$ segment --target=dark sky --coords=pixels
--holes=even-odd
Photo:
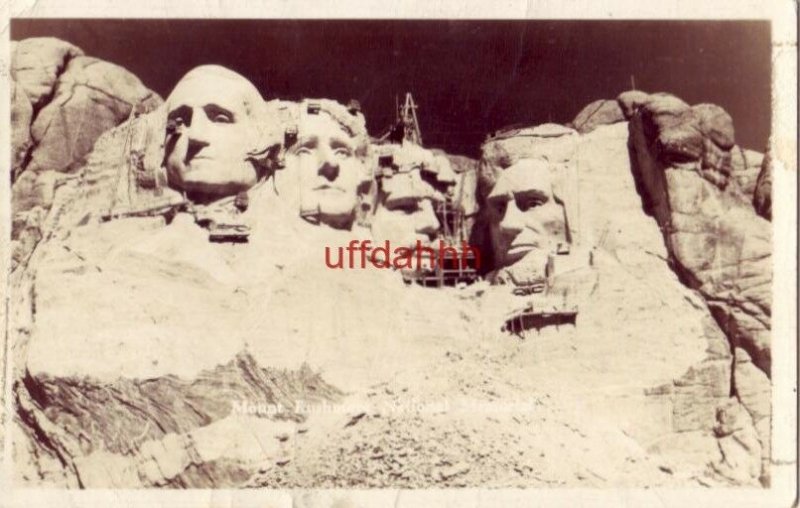
[[[475,157],[486,133],[512,123],[568,122],[588,103],[599,98],[612,98],[630,87],[633,74],[637,90],[672,92],[689,103],[712,102],[724,107],[734,119],[739,144],[763,152],[770,132],[770,28],[768,22],[577,21],[432,21],[156,20],[70,20],[13,19],[10,31],[14,40],[35,36],[55,36],[80,46],[87,54],[119,64],[135,74],[149,87],[165,97],[184,73],[199,64],[216,63],[236,70],[254,82],[266,98],[328,97],[344,102],[352,98],[360,100],[373,136],[393,122],[396,96],[411,91],[418,103],[424,144]]]

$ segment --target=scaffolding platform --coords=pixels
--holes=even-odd
[[[512,312],[506,319],[500,330],[518,336],[523,336],[526,331],[533,330],[538,331],[547,326],[557,326],[567,324],[575,325],[578,312],[577,306],[563,306],[560,308],[538,309],[533,304],[521,310]]]
[[[185,209],[188,203],[184,201],[179,202],[168,202],[147,207],[136,208],[129,206],[118,206],[111,211],[101,214],[100,219],[101,223],[119,219],[137,217],[148,217],[163,216],[168,217],[175,214],[180,211]]]
[[[443,287],[447,286],[454,287],[460,284],[470,284],[476,281],[479,277],[475,265],[475,259],[471,252],[467,252],[463,257],[457,260],[450,257],[445,257],[441,262],[429,267],[420,267],[416,270],[408,269],[401,270],[404,282],[407,284],[415,283],[424,287]]]
[[[250,229],[247,225],[239,224],[223,224],[225,223],[215,224],[212,223],[209,227],[209,241],[217,243],[246,243],[249,241]]]

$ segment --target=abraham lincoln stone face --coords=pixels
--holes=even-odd
[[[487,198],[489,209],[490,228],[493,249],[498,268],[510,266],[527,256],[541,256],[543,264],[548,254],[555,252],[559,244],[567,242],[566,217],[564,207],[554,192],[553,171],[545,161],[524,159],[501,172],[494,187]]]
[[[251,154],[257,151],[258,138],[255,113],[262,103],[262,98],[253,84],[240,75],[223,67],[210,65],[195,68],[181,79],[166,101],[168,113],[168,130],[165,151],[165,163],[170,186],[185,192],[192,201],[209,201],[247,190],[255,184],[259,177],[257,168],[250,159]]]

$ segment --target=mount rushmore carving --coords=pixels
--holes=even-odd
[[[9,333],[14,361],[12,438],[16,480],[28,485],[95,487],[180,486],[342,487],[768,485],[770,452],[770,225],[763,215],[769,164],[761,155],[735,146],[732,119],[716,105],[689,106],[673,95],[630,92],[579,113],[572,127],[550,124],[503,130],[486,137],[480,162],[461,159],[412,142],[371,139],[361,108],[326,99],[266,100],[246,78],[221,66],[201,66],[184,75],[164,102],[120,69],[106,70],[135,91],[87,148],[56,164],[50,137],[75,114],[75,97],[58,103],[82,51],[58,40],[26,41],[15,45],[14,151],[20,153],[13,170],[14,269],[10,281]],[[437,290],[407,283],[396,270],[335,271],[325,268],[322,249],[368,239],[397,246],[469,243],[480,250],[481,265],[448,267],[468,276]],[[42,70],[34,81],[28,66],[35,52]],[[96,116],[90,100],[80,114]]]

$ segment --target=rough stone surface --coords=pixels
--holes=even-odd
[[[12,431],[17,480],[28,485],[103,487],[549,487],[755,485],[769,483],[769,381],[747,339],[764,317],[764,237],[739,227],[751,220],[731,184],[723,191],[702,175],[702,156],[667,167],[656,149],[659,124],[673,130],[664,146],[673,146],[681,115],[700,125],[692,110],[672,97],[656,96],[665,110],[646,138],[639,107],[631,124],[600,125],[586,135],[555,124],[504,131],[486,142],[477,173],[473,161],[448,157],[456,174],[476,174],[478,205],[500,172],[521,158],[543,158],[576,172],[579,186],[576,202],[584,241],[592,241],[595,283],[574,325],[551,327],[517,338],[500,331],[505,315],[520,299],[486,283],[435,291],[404,285],[397,273],[380,270],[328,270],[323,265],[323,247],[343,245],[368,233],[317,228],[297,219],[297,211],[282,208],[268,184],[254,188],[249,196],[250,242],[238,245],[211,243],[178,194],[165,187],[160,165],[165,118],[162,107],[104,132],[74,172],[34,171],[14,198],[31,208],[15,218],[20,256],[11,280],[10,333],[17,371],[13,373],[17,415]],[[684,235],[661,236],[668,222]],[[129,163],[132,151],[142,156],[142,165]]]
[[[99,135],[127,119],[133,111],[145,113],[154,109],[161,103],[161,98],[145,87],[136,77],[120,67],[91,57],[76,57],[69,62],[64,72],[60,77],[52,100],[38,114],[31,128],[32,137],[36,146],[26,171],[40,172],[46,170],[69,172],[83,162],[83,158],[91,149]]]
[[[494,184],[497,173],[524,158],[543,158],[554,163],[563,164],[575,160],[575,152],[577,144],[578,132],[571,128],[556,124],[544,124],[538,126],[522,128],[499,132],[496,136],[488,139],[481,148],[482,154],[480,164],[478,187],[478,200],[481,204]]]
[[[590,132],[600,125],[607,125],[625,121],[625,117],[622,109],[616,100],[603,100],[605,99],[592,102],[581,110],[569,125],[580,133],[586,133]]]
[[[670,121],[654,121],[659,117],[651,110],[662,111],[661,105],[655,108],[649,102],[631,121],[631,138],[635,161],[635,168],[649,208],[659,222],[678,272],[690,287],[697,288],[707,300],[716,318],[734,346],[740,346],[750,354],[755,364],[769,374],[770,369],[771,249],[771,235],[768,223],[758,216],[747,202],[737,198],[735,190],[720,188],[719,182],[709,180],[699,159],[679,162],[658,148],[663,129],[669,132],[695,131],[696,121],[677,100],[669,99],[673,111],[682,111],[676,116],[670,116]],[[688,126],[673,122],[680,117]]]
[[[12,77],[24,91],[33,106],[37,111],[49,101],[55,89],[58,79],[71,59],[85,54],[81,49],[67,42],[51,37],[37,37],[16,42],[13,49],[11,71]]]
[[[649,99],[649,95],[645,92],[637,90],[631,90],[629,91],[623,92],[617,97],[617,101],[624,115],[625,119],[630,119],[638,108],[644,104]]]
[[[772,407],[771,409],[772,387],[767,375],[752,363],[749,355],[741,348],[735,349],[734,381],[736,394],[743,407],[749,415],[755,428],[761,452],[761,482],[765,485],[769,483],[769,476],[765,473],[769,470],[772,442],[771,422]]]
[[[121,67],[96,59],[84,56],[79,48],[54,38],[32,38],[14,43],[12,50],[12,188],[12,269],[27,258],[42,235],[40,222],[51,206],[57,187],[72,177],[68,174],[84,163],[95,142],[102,133],[128,119],[134,113],[145,113],[155,109],[161,102],[161,98],[142,84],[137,78]],[[138,143],[150,151],[144,156],[152,169],[154,153],[160,150],[160,143],[130,138],[131,143]],[[120,163],[125,162],[124,147],[119,147]],[[159,125],[157,139],[163,138],[163,125]],[[136,175],[136,178],[153,178],[152,170],[150,175]]]
[[[665,161],[678,163],[687,161],[700,160],[704,152],[704,138],[697,119],[692,109],[688,104],[676,97],[668,94],[653,94],[640,111],[640,115],[649,140],[651,138],[659,158]]]
[[[714,143],[719,147],[725,150],[729,150],[734,146],[735,140],[733,121],[729,114],[722,108],[716,105],[704,103],[693,106],[692,110],[698,118],[701,131]]]
[[[719,180],[709,179],[700,160],[678,161],[653,148],[662,128],[674,131],[684,127],[670,124],[653,124],[646,105],[631,121],[631,141],[634,169],[648,209],[660,224],[675,269],[688,286],[697,289],[707,303],[715,319],[737,353],[733,371],[733,390],[744,408],[729,409],[718,414],[721,435],[740,437],[721,438],[720,449],[725,459],[718,470],[720,476],[731,479],[755,468],[754,457],[760,457],[759,479],[762,484],[769,484],[768,466],[770,440],[769,379],[771,368],[771,229],[768,222],[756,214],[750,201],[754,170],[761,164],[761,155],[733,147],[733,175],[724,186]],[[695,126],[691,117],[686,116],[683,121]],[[707,137],[702,142],[720,147]],[[718,112],[712,118],[727,118]],[[724,431],[727,424],[732,430]]]
[[[728,191],[731,195],[740,199],[743,205],[755,207],[754,202],[758,178],[763,168],[765,156],[761,153],[734,145],[731,151],[731,176],[729,181],[730,187]]]
[[[33,108],[23,88],[16,84],[16,80],[10,79],[11,113],[11,170],[10,179],[13,183],[26,164],[29,151],[32,145],[30,131],[33,115]]]

